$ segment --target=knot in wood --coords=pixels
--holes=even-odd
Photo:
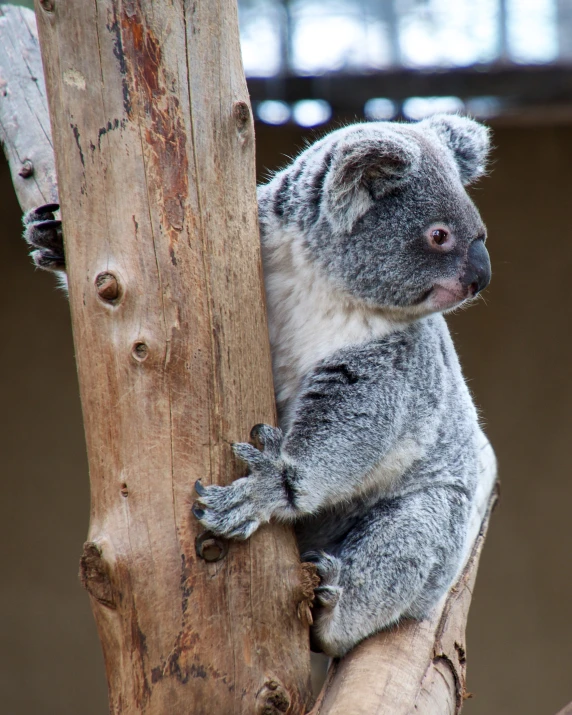
[[[94,542],[85,542],[82,555],[80,559],[80,579],[84,587],[89,593],[94,598],[99,602],[111,608],[116,608],[116,604],[110,577],[108,566],[103,557],[101,547]]]
[[[268,679],[258,693],[256,698],[257,702],[257,715],[277,715],[287,712],[290,706],[291,700],[288,692],[280,682],[274,679]]]
[[[33,164],[31,160],[27,159],[23,163],[18,173],[22,178],[27,178],[31,177],[34,173],[34,168]]]
[[[137,341],[133,346],[132,353],[133,358],[138,362],[142,362],[146,360],[149,353],[149,349],[146,343],[141,341]]]
[[[95,282],[98,295],[104,302],[114,302],[120,297],[120,289],[118,280],[111,272],[104,272],[97,275]]]
[[[195,542],[196,552],[198,556],[208,562],[215,562],[220,560],[225,557],[228,552],[228,542],[218,538],[211,532],[207,531],[197,535]]]
[[[233,106],[233,115],[239,132],[243,131],[247,128],[250,123],[250,110],[248,104],[244,101],[236,101]]]

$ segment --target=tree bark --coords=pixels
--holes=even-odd
[[[227,485],[242,468],[231,460],[230,442],[248,440],[250,428],[258,422],[276,423],[261,275],[255,189],[253,122],[240,57],[235,0],[163,3],[158,0],[98,0],[94,2],[41,0],[36,7],[49,102],[65,236],[71,310],[90,469],[92,503],[89,535],[81,561],[82,579],[90,595],[103,648],[112,713],[303,713],[310,703],[308,628],[298,616],[303,596],[299,560],[292,532],[280,526],[265,527],[246,543],[228,543],[202,537],[190,510],[195,479]],[[43,190],[23,200],[25,207],[56,198]],[[11,164],[33,154],[8,144]],[[18,55],[19,34],[11,32]],[[27,135],[32,148],[42,143]]]
[[[15,6],[5,5],[0,7],[0,141],[8,161],[15,190],[24,212],[40,205],[58,201],[56,175],[45,85],[34,14],[29,10]]]

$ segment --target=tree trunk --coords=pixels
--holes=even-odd
[[[81,564],[83,581],[90,594],[105,657],[111,713],[206,714],[303,712],[309,701],[309,656],[307,626],[297,616],[302,595],[299,559],[291,530],[278,526],[262,528],[247,544],[203,538],[191,513],[194,481],[228,484],[241,470],[231,457],[230,443],[248,440],[251,426],[260,422],[275,424],[270,358],[262,288],[256,208],[253,123],[240,56],[235,0],[162,1],[158,0],[41,0],[36,7],[48,95],[65,234],[71,310],[90,469],[92,500],[90,529]]]

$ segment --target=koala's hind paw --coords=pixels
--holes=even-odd
[[[55,218],[54,214],[59,208],[59,204],[47,204],[29,211],[24,217],[24,237],[28,244],[34,249],[30,255],[37,266],[45,270],[58,271],[65,271],[65,257],[61,221]]]
[[[320,579],[320,585],[314,589],[315,601],[316,606],[320,607],[327,610],[332,610],[338,602],[342,593],[342,587],[338,586],[341,568],[341,563],[339,559],[323,551],[311,551],[302,555],[301,560],[313,563],[316,567],[318,575]]]

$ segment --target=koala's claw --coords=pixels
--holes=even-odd
[[[342,594],[342,588],[338,586],[320,586],[315,589],[314,588],[315,604],[326,610],[333,610],[337,604]]]
[[[46,270],[59,271],[65,270],[65,259],[61,221],[54,218],[54,212],[59,209],[59,204],[52,203],[38,207],[28,212],[24,217],[24,237],[27,242],[34,250],[30,255],[37,266]]]
[[[324,594],[326,589],[338,588],[338,583],[340,579],[340,574],[342,566],[342,562],[336,557],[323,551],[306,551],[302,556],[302,561],[308,561],[314,565],[320,579],[320,585],[315,590],[316,594],[320,589],[324,589]]]
[[[336,557],[329,554],[322,550],[317,551],[309,551],[304,553],[301,557],[302,562],[311,562],[316,566],[317,572],[321,582],[320,586],[332,585],[336,585],[339,579],[341,568],[341,561]]]
[[[38,214],[53,213],[60,209],[60,205],[57,203],[49,203],[36,208],[32,211]]]
[[[36,229],[40,229],[47,232],[49,228],[50,229],[57,228],[61,227],[61,221],[56,219],[49,219],[45,220],[40,220],[33,222]]]
[[[192,512],[195,517],[200,520],[204,517],[205,511],[202,509],[196,504],[194,504],[191,509]]]
[[[269,454],[275,457],[279,457],[283,439],[283,433],[279,428],[275,428],[265,424],[257,424],[252,429],[250,435],[251,439],[259,444],[266,454]]]

